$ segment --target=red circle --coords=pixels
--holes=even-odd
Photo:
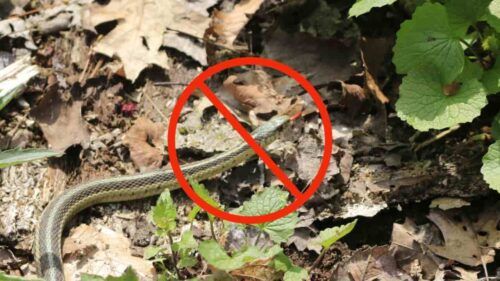
[[[213,215],[226,220],[237,223],[252,224],[258,224],[273,221],[285,216],[295,211],[307,201],[319,187],[326,174],[330,162],[332,147],[332,129],[328,112],[319,94],[306,78],[290,67],[282,63],[270,59],[253,57],[243,57],[225,61],[212,66],[200,74],[190,83],[179,97],[177,102],[173,109],[168,129],[168,151],[172,169],[181,187],[192,200],[202,208]],[[181,170],[176,151],[175,144],[175,136],[177,124],[182,110],[190,95],[211,76],[226,69],[245,65],[257,65],[272,68],[286,74],[296,80],[309,94],[312,98],[318,109],[323,123],[325,139],[323,158],[317,174],[311,182],[305,193],[290,204],[284,208],[269,214],[256,216],[243,216],[225,212],[217,208],[210,205],[197,195],[184,176]]]

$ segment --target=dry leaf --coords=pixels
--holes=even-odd
[[[392,281],[408,281],[413,280],[410,276],[398,269],[396,262],[390,254],[388,250],[389,246],[379,246],[373,248],[355,253],[345,264],[338,267],[336,272],[335,272],[332,280],[353,281],[373,281],[377,280]]]
[[[431,279],[436,273],[439,267],[440,259],[433,255],[423,247],[423,244],[427,244],[434,238],[435,234],[427,227],[417,227],[412,220],[407,218],[403,224],[394,223],[392,233],[390,249],[391,253],[397,262],[400,268],[408,272],[412,272],[417,263],[419,267],[419,274],[423,275],[424,278]]]
[[[259,8],[264,1],[262,0],[242,0],[229,11],[222,10],[218,10],[213,13],[212,20],[205,36],[209,36],[215,43],[231,48],[241,29],[246,25],[250,18]]]
[[[83,224],[72,230],[69,237],[65,239],[63,244],[64,270],[66,280],[80,280],[80,273],[96,274],[101,276],[114,275],[120,275],[128,266],[132,266],[141,280],[156,280],[156,272],[151,262],[138,257],[134,257],[130,248],[130,242],[124,235],[104,227],[97,229],[91,226]]]
[[[31,114],[39,124],[48,143],[51,149],[62,152],[72,145],[81,144],[85,149],[89,144],[89,134],[81,114],[82,100],[74,100],[70,99],[66,101],[62,99],[61,94],[56,90],[50,90],[42,98],[38,104],[32,109]]]
[[[349,46],[333,39],[326,40],[316,38],[306,33],[299,33],[289,34],[279,29],[277,29],[264,44],[265,47],[263,56],[279,61],[288,65],[306,76],[313,85],[320,85],[329,83],[334,80],[341,81],[347,81],[353,74],[362,72],[359,56],[359,48],[356,46]]]
[[[153,170],[161,167],[163,157],[164,145],[164,141],[166,137],[165,129],[163,125],[159,123],[154,123],[148,119],[141,117],[136,120],[134,125],[128,130],[123,139],[125,145],[129,147],[131,157],[135,165],[142,170]]]
[[[500,228],[499,230],[500,222],[500,216],[498,215],[500,212],[500,202],[493,205],[486,208],[483,212],[479,214],[478,220],[473,223],[474,229],[478,235],[476,236],[479,242],[482,247],[488,247],[498,249],[500,249]]]
[[[163,35],[167,27],[174,30],[178,30],[197,37],[202,37],[204,30],[208,27],[209,19],[205,16],[186,8],[185,2],[170,0],[153,0],[149,1],[135,0],[113,0],[107,5],[94,4],[86,11],[85,20],[85,27],[89,30],[102,23],[117,20],[118,24],[112,31],[104,36],[93,48],[96,52],[104,54],[110,57],[116,56],[120,58],[124,66],[126,77],[133,81],[137,78],[142,70],[153,63],[168,70],[169,61],[165,52],[159,50],[164,43]]]
[[[256,117],[265,119],[275,115],[287,115],[291,116],[301,111],[304,105],[302,101],[296,98],[287,97],[275,90],[270,76],[262,70],[253,70],[237,75],[232,75],[225,80],[223,86],[226,92],[230,93],[232,97],[236,99],[243,110],[249,112],[250,116],[255,115]],[[257,125],[258,121],[252,120],[253,125]]]
[[[470,203],[460,198],[440,197],[442,198],[437,198],[433,200],[432,201],[429,207],[432,208],[438,208],[442,210],[447,210],[452,209],[459,208],[470,205]]]
[[[429,213],[428,218],[436,224],[442,233],[445,241],[444,246],[436,245],[429,245],[429,248],[437,255],[471,266],[477,266],[483,263],[489,263],[493,261],[494,251],[490,249],[481,247],[477,239],[477,233],[475,233],[470,221],[463,216],[461,216],[461,222],[455,221],[442,211],[434,210]]]

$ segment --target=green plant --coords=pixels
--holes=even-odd
[[[13,150],[0,151],[0,168],[4,168],[10,166],[20,164],[26,162],[38,160],[49,157],[58,156],[62,155],[61,153],[50,150],[44,149],[11,149]]]
[[[405,75],[400,90],[400,97],[395,105],[398,116],[419,131],[427,131],[431,129],[444,129],[457,126],[462,123],[470,122],[481,114],[481,110],[488,104],[487,96],[500,92],[500,62],[497,58],[500,51],[500,0],[453,0],[433,1],[429,0],[417,7],[410,20],[403,22],[397,35],[393,61],[399,74]],[[495,119],[497,123],[492,125],[494,142],[484,157],[482,171],[484,178],[490,187],[500,192],[500,137],[495,128],[498,124],[499,114]],[[391,4],[395,1],[371,1],[359,0],[350,11],[350,16],[357,16],[383,4]]]
[[[112,276],[103,277],[96,275],[86,274],[82,274],[81,281],[138,281],[139,279],[136,274],[134,270],[130,267],[128,267],[123,273],[122,275],[116,277]]]
[[[340,239],[350,233],[355,227],[357,220],[354,220],[353,222],[343,225],[336,227],[329,228],[322,230],[316,238],[315,238],[313,243],[317,244],[321,246],[322,250],[320,254],[313,264],[311,268],[315,268],[323,258],[325,254],[332,245]]]
[[[259,232],[254,243],[247,242],[239,248],[228,251],[215,239],[203,241],[198,244],[191,231],[186,231],[182,235],[179,243],[173,243],[172,251],[181,257],[177,263],[179,268],[193,266],[198,262],[193,258],[193,254],[196,250],[204,260],[216,271],[214,276],[225,276],[231,281],[231,274],[256,264],[272,270],[286,281],[308,280],[308,271],[294,264],[284,253],[280,245],[292,235],[298,220],[297,214],[293,213],[280,219],[268,223],[239,226],[251,234],[250,228],[257,228]],[[288,204],[288,193],[277,187],[269,187],[255,194],[239,208],[232,212],[243,215],[250,216],[267,214],[279,210]],[[327,249],[336,241],[349,233],[354,228],[356,221],[346,225],[322,231],[316,239],[324,248],[318,260],[322,258]],[[171,205],[172,206],[170,195],[162,195],[153,211],[160,217],[165,214],[166,218],[157,218],[161,225],[170,227],[173,218]],[[200,197],[213,206],[222,208],[222,205],[214,200],[203,185],[191,180],[190,184]],[[153,258],[164,252],[160,247],[149,247],[145,254],[145,258]],[[195,207],[189,214],[189,219],[194,220],[200,209]],[[258,243],[266,234],[273,243]],[[160,230],[160,234],[166,232]]]

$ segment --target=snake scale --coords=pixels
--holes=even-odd
[[[82,210],[96,204],[111,202],[126,201],[148,197],[159,194],[166,189],[174,190],[179,188],[176,178],[172,170],[168,169],[127,176],[121,176],[85,183],[69,189],[53,199],[43,211],[37,231],[35,243],[35,258],[40,275],[47,281],[64,281],[64,276],[61,249],[63,230],[68,221]],[[198,181],[207,179],[238,165],[254,155],[254,152],[247,143],[243,142],[230,150],[203,160],[181,166],[184,175]],[[287,116],[275,116],[255,129],[252,133],[252,137],[262,146],[266,146],[276,139],[280,128],[291,119]]]

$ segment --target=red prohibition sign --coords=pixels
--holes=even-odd
[[[319,94],[306,78],[289,66],[270,59],[251,57],[244,57],[225,61],[210,67],[195,78],[182,93],[173,109],[168,129],[168,151],[172,169],[181,187],[192,200],[207,212],[222,219],[237,223],[252,224],[258,224],[273,221],[292,213],[304,204],[314,193],[319,187],[326,174],[330,162],[332,147],[332,129],[328,112]],[[272,172],[279,178],[295,199],[292,203],[281,209],[272,213],[256,216],[243,216],[225,212],[207,203],[194,191],[183,174],[177,156],[175,144],[175,137],[177,125],[182,109],[190,96],[196,89],[200,89],[218,110],[263,161]],[[323,156],[318,172],[305,192],[301,193],[298,189],[282,170],[276,165],[263,148],[259,145],[230,112],[205,83],[208,78],[226,69],[244,65],[257,65],[277,70],[291,77],[305,89],[312,98],[318,109],[323,123],[325,140]]]

